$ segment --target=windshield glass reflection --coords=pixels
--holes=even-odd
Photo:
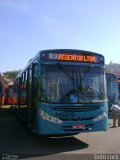
[[[91,66],[87,67],[73,66],[53,65],[43,65],[42,68],[41,77],[39,83],[39,95],[38,95],[40,100],[43,101],[51,103],[79,103],[100,102],[106,99],[105,77],[104,73],[104,69],[100,68],[96,68]]]

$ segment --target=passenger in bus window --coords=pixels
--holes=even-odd
[[[116,104],[115,104],[111,106],[111,108],[113,119],[113,126],[111,127],[116,127],[116,121],[118,118],[118,126],[120,126],[120,107]]]

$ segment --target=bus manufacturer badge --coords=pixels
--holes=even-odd
[[[74,103],[76,103],[78,100],[78,96],[75,94],[71,94],[70,96],[70,100]]]

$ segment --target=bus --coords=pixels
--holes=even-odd
[[[112,104],[117,104],[118,100],[119,94],[118,86],[117,79],[116,75],[112,73],[106,73],[107,88],[107,92],[108,102],[108,117],[111,118],[112,118],[112,113],[111,108]]]
[[[26,105],[26,89],[25,88],[21,88],[19,98],[19,103],[22,105]],[[18,105],[18,87],[17,89],[16,85],[14,85],[14,98],[13,96],[14,105]]]
[[[13,105],[14,103],[14,86],[13,85],[9,85],[9,86],[5,88],[4,93],[4,104],[7,105]]]
[[[119,99],[120,97],[120,77],[118,77],[117,80],[119,93]]]
[[[0,83],[0,108],[2,106],[3,98],[3,86],[1,82]]]
[[[23,120],[32,132],[42,136],[62,136],[73,135],[85,132],[106,131],[108,127],[108,111],[106,85],[105,71],[104,56],[99,54],[87,51],[68,49],[56,49],[52,50],[45,50],[39,51],[37,55],[29,61],[27,65],[20,74],[16,77],[15,81],[15,85],[18,91],[18,105],[16,105],[16,115],[19,119]],[[24,105],[20,103],[21,93],[23,89],[25,90],[24,95],[26,102]]]

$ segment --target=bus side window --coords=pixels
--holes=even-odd
[[[34,88],[36,89],[38,86],[38,64],[35,64],[34,69]]]

